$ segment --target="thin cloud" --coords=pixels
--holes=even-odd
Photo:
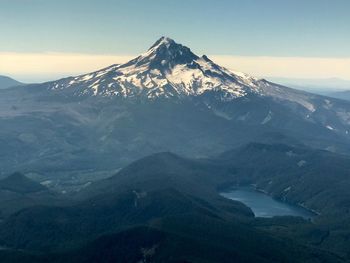
[[[40,81],[58,78],[68,76],[76,75],[97,70],[112,64],[124,63],[134,57],[133,56],[123,55],[100,55],[88,54],[66,53],[4,53],[0,52],[0,74],[32,80],[36,79]]]
[[[318,79],[331,78],[335,78],[350,79],[350,58],[325,58],[303,57],[267,57],[231,56],[214,56],[211,57],[219,64],[235,70],[241,71],[252,74],[256,76],[269,77],[303,78],[311,79],[312,78]]]
[[[0,74],[11,76],[26,80],[47,80],[62,77],[81,74],[87,72],[94,71],[112,64],[124,63],[136,56],[130,55],[109,55],[87,54],[65,53],[14,53],[0,52]],[[211,59],[217,63],[228,68],[248,73],[255,76],[264,77],[308,78],[335,78],[350,79],[350,58],[320,58],[298,57],[262,57],[211,55]]]

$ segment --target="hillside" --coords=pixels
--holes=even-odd
[[[90,262],[98,257],[110,262],[123,258],[129,262],[139,262],[144,256],[153,262],[232,262],[232,259],[243,262],[343,262],[342,258],[323,250],[295,235],[288,235],[288,240],[283,239],[286,232],[271,231],[276,225],[275,219],[267,220],[263,224],[253,216],[250,210],[242,204],[221,197],[217,191],[222,185],[230,182],[236,172],[231,166],[213,163],[208,160],[191,160],[168,153],[161,153],[144,158],[130,165],[112,177],[93,184],[78,196],[82,199],[79,203],[69,206],[41,206],[29,208],[12,215],[0,225],[0,244],[8,249],[0,251],[0,255],[9,262],[14,259],[36,262]],[[308,222],[301,219],[294,222],[288,218],[281,218],[279,224],[286,226],[284,231],[291,230],[298,224],[301,229],[310,227]]]
[[[47,190],[44,186],[30,179],[22,174],[17,172],[1,180],[0,181],[0,190],[6,190],[18,193],[23,193],[21,194],[29,193],[38,192]]]
[[[24,84],[11,78],[6,76],[1,76],[0,74],[0,89],[5,89],[17,86],[24,85]]]
[[[0,181],[0,221],[6,218],[12,214],[17,212],[25,208],[40,205],[46,205],[63,204],[64,200],[63,196],[50,190],[36,181],[30,179],[22,174],[17,172],[8,176]]]

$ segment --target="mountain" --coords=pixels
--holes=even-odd
[[[284,224],[277,220],[275,226],[263,223],[267,230],[277,231],[288,239],[291,235],[303,242],[315,244],[319,247],[327,250],[331,250],[345,257],[350,255],[348,239],[343,237],[350,236],[350,195],[348,190],[350,186],[350,165],[349,155],[337,154],[322,150],[313,149],[303,146],[294,146],[283,144],[272,144],[250,143],[222,154],[212,161],[217,165],[229,166],[228,170],[233,171],[231,182],[227,187],[234,187],[241,185],[252,185],[259,190],[270,195],[279,200],[305,207],[319,214],[309,226],[295,226],[288,230],[279,229],[276,225]]]
[[[4,249],[0,250],[0,256],[4,262],[11,262],[15,259],[27,262],[90,262],[94,261],[113,262],[120,260],[128,262],[219,262],[346,262],[345,259],[325,248],[321,249],[313,242],[323,238],[323,231],[320,227],[302,219],[286,217],[262,220],[254,218],[249,208],[238,202],[226,199],[219,195],[218,188],[233,182],[238,170],[228,164],[233,164],[224,158],[209,160],[195,160],[181,157],[171,153],[158,153],[134,162],[111,177],[94,183],[86,188],[72,200],[81,200],[73,204],[30,207],[13,214],[0,224],[0,244]],[[293,233],[286,237],[289,230]],[[298,227],[299,232],[293,228]],[[227,158],[232,158],[226,153]]]
[[[0,91],[0,124],[2,128],[0,132],[0,159],[2,164],[0,174],[4,175],[18,170],[35,173],[40,179],[53,181],[55,186],[62,191],[62,186],[73,182],[77,189],[96,179],[106,176],[138,159],[153,153],[169,151],[181,155],[191,157],[209,157],[253,141],[260,142],[278,142],[282,136],[286,141],[336,152],[349,153],[349,122],[350,102],[343,101],[295,90],[261,79],[254,78],[242,73],[232,72],[216,64],[205,56],[197,56],[188,48],[166,37],[162,37],[143,54],[124,64],[114,65],[92,73],[40,84],[34,84]]]
[[[243,98],[255,97],[271,98],[287,104],[293,103],[295,107],[299,106],[311,115],[318,111],[318,107],[324,107],[329,106],[326,99],[319,106],[316,100],[322,98],[311,94],[287,88],[262,79],[255,78],[243,73],[231,71],[216,64],[204,55],[200,57],[196,55],[188,48],[167,37],[162,37],[145,53],[124,64],[111,66],[105,69],[73,78],[69,78],[49,83],[47,88],[60,94],[65,93],[76,96],[92,96],[133,98],[133,97],[153,99],[160,98],[170,98],[185,99],[189,97],[200,97],[204,98],[211,95],[220,101],[228,102]],[[212,102],[206,101],[210,108]],[[269,120],[269,115],[267,115],[266,124]],[[307,119],[312,117],[302,116]]]
[[[0,190],[6,190],[19,193],[29,193],[42,191],[46,190],[46,188],[40,184],[32,180],[20,173],[15,173],[1,180],[0,181]]]
[[[53,204],[64,204],[64,198],[58,194],[51,191],[47,188],[39,183],[27,177],[20,173],[16,172],[16,173],[10,175],[0,181],[0,221],[6,218],[10,215],[22,209],[38,205]]]
[[[177,43],[170,38],[162,37],[145,53],[132,60],[127,63],[120,65],[114,65],[99,71],[74,78],[70,78],[51,83],[49,84],[48,88],[57,91],[71,92],[76,96],[92,95],[97,96],[142,97],[151,99],[158,98],[180,98],[190,96],[198,96],[208,92],[215,92],[224,100],[231,100],[251,92],[258,92],[259,85],[265,86],[256,79],[244,74],[235,74],[215,64],[206,56],[199,57],[190,51],[190,49]]]
[[[38,206],[22,210],[9,216],[1,226],[0,235],[6,242],[6,246],[30,249],[49,249],[69,246],[69,244],[98,237],[101,233],[120,230],[129,225],[136,225],[145,224],[159,218],[177,216],[189,214],[202,215],[216,218],[243,217],[252,217],[253,215],[247,207],[239,203],[232,202],[219,196],[216,192],[216,188],[227,176],[221,168],[213,165],[191,160],[169,153],[159,153],[134,162],[111,177],[94,183],[75,195],[69,197],[73,200],[78,201],[64,207],[52,205],[48,206]],[[42,226],[47,226],[44,232]],[[21,234],[20,240],[16,234]],[[214,178],[213,173],[217,174]]]
[[[160,263],[164,262],[179,263],[187,262],[200,263],[205,262],[212,263],[241,262],[253,263],[258,262],[272,263],[272,262],[333,263],[347,262],[340,257],[328,252],[308,247],[304,247],[293,242],[269,236],[260,231],[250,230],[246,227],[237,225],[226,225],[216,220],[203,220],[203,218],[193,218],[183,223],[174,219],[165,221],[164,230],[151,227],[140,227],[130,228],[114,234],[104,235],[77,249],[44,254],[27,252],[22,250],[1,250],[0,254],[4,263],[17,261],[29,263],[49,262],[54,263],[101,262],[127,262],[131,263],[146,262]],[[176,227],[176,232],[168,229]],[[207,231],[208,228],[216,229],[213,231]]]
[[[307,207],[321,214],[334,214],[348,216],[348,210],[346,206],[350,201],[350,196],[346,190],[350,185],[350,173],[349,156],[345,155],[335,154],[327,151],[308,148],[304,146],[294,146],[283,144],[274,144],[250,143],[236,149],[221,154],[216,160],[217,164],[222,163],[234,167],[236,172],[234,179],[238,185],[241,184],[245,185],[254,184],[256,188],[260,189],[279,199],[281,199],[290,203],[297,204]]]
[[[6,89],[11,87],[23,85],[24,84],[11,78],[6,76],[0,76],[0,89]]]
[[[111,66],[96,72],[48,83],[47,89],[60,92],[66,92],[75,96],[100,96],[104,97],[113,96],[128,98],[133,97],[144,97],[149,99],[162,98],[181,98],[203,96],[207,94],[213,94],[224,101],[231,101],[241,97],[247,97],[251,94],[279,99],[296,103],[311,112],[316,111],[312,101],[312,95],[283,87],[269,82],[263,79],[255,78],[243,73],[231,71],[216,64],[204,55],[200,57],[196,55],[188,48],[167,37],[162,37],[145,53],[124,64]]]

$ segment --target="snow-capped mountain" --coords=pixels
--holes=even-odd
[[[115,96],[127,98],[140,96],[148,99],[163,98],[181,98],[191,96],[199,96],[209,93],[213,93],[223,101],[228,101],[251,94],[256,94],[262,96],[271,96],[277,99],[293,101],[301,105],[310,111],[315,111],[314,106],[309,102],[310,94],[306,95],[305,93],[283,87],[265,80],[256,78],[244,73],[231,71],[216,64],[204,55],[200,57],[194,54],[189,48],[177,43],[173,40],[167,37],[162,37],[143,54],[124,64],[116,64],[95,72],[61,80],[50,83],[49,89],[58,91],[63,90],[71,93],[76,96],[100,96],[104,97]]]
[[[20,167],[41,169],[43,165],[57,169],[72,167],[78,170],[82,167],[94,169],[117,168],[142,156],[161,151],[170,151],[189,156],[204,156],[216,154],[250,141],[302,143],[313,147],[348,153],[350,141],[350,102],[343,101],[292,89],[241,73],[233,72],[218,65],[205,56],[197,56],[188,48],[168,38],[162,37],[143,54],[124,64],[114,65],[92,73],[40,84],[34,84],[0,91],[0,120],[1,132],[6,140],[1,141],[0,154],[2,158],[2,169],[9,170],[13,167]]]
[[[259,92],[262,81],[242,73],[234,73],[223,67],[216,64],[205,55],[201,57],[196,55],[188,48],[167,37],[162,37],[143,54],[124,64],[111,66],[93,73],[82,75],[74,78],[70,78],[52,83],[51,89],[69,89],[74,90],[75,95],[117,96],[128,97],[141,95],[150,98],[164,97],[166,98],[188,96],[190,95],[195,96],[203,94],[208,91],[213,91],[220,92],[225,99],[231,99],[243,96],[250,92]]]

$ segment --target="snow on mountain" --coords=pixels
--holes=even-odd
[[[211,92],[213,93],[223,101],[228,101],[251,94],[255,94],[261,96],[268,96],[280,100],[292,101],[302,106],[312,113],[315,109],[314,106],[310,101],[310,94],[281,86],[267,81],[263,79],[259,79],[240,72],[234,72],[227,69],[216,64],[204,55],[200,57],[194,54],[189,48],[177,43],[173,40],[166,37],[162,37],[143,54],[124,64],[114,65],[95,72],[75,77],[68,78],[53,82],[49,85],[49,89],[54,90],[64,90],[72,93],[76,96],[98,96],[107,97],[112,96],[125,97],[135,97],[140,96],[148,99],[163,98],[181,98],[191,96],[199,96]]]
[[[167,98],[174,97],[192,96],[200,95],[208,91],[217,91],[221,92],[224,99],[231,99],[243,96],[250,92],[258,92],[259,88],[259,80],[242,73],[234,73],[214,63],[206,56],[199,57],[190,51],[190,49],[177,43],[170,38],[162,37],[145,53],[130,61],[121,65],[114,65],[96,72],[54,82],[50,88],[55,90],[62,89],[73,89],[76,95],[115,96],[130,97],[142,95],[151,98],[163,97]]]

